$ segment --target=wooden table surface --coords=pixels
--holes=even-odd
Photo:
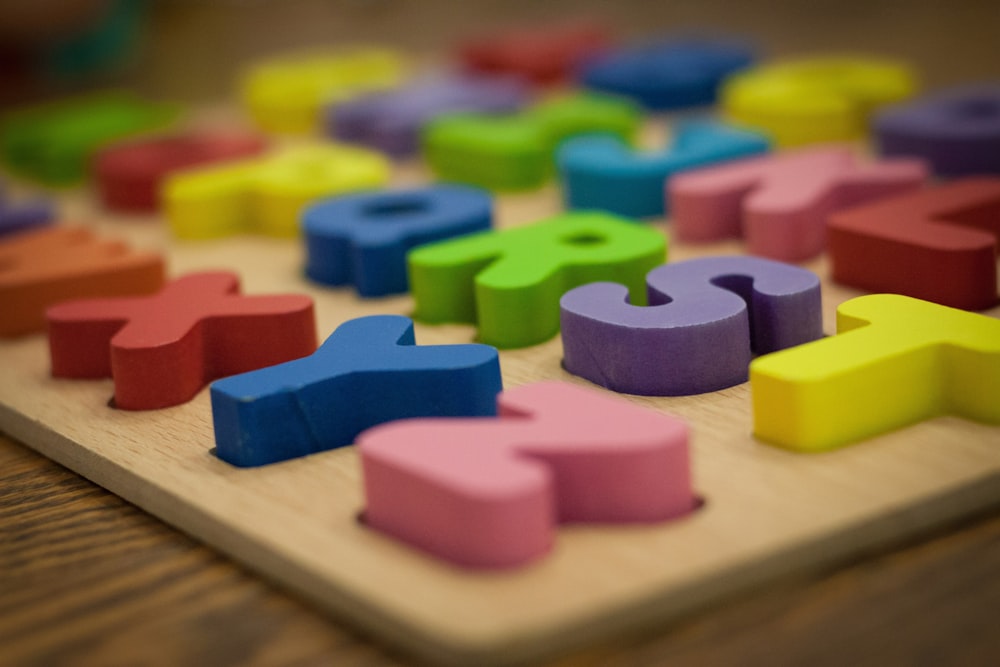
[[[84,479],[6,437],[0,435],[0,665],[409,665],[409,660],[316,611],[212,551]],[[562,665],[997,665],[1000,659],[1000,508],[889,552],[868,554],[847,566],[815,578],[790,580],[678,622],[646,629],[613,644],[594,647],[558,661]]]

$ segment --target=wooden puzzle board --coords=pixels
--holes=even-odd
[[[566,526],[560,530],[554,552],[531,566],[507,572],[481,573],[457,569],[366,529],[357,519],[363,507],[359,461],[352,446],[258,469],[236,469],[215,458],[208,390],[186,405],[146,413],[111,409],[112,381],[72,381],[51,379],[44,335],[0,342],[0,429],[57,461],[374,635],[436,662],[498,664],[528,660],[691,611],[784,575],[813,571],[1000,501],[1000,429],[945,416],[831,453],[802,455],[770,447],[752,439],[748,384],[701,396],[670,398],[629,397],[638,404],[684,417],[693,425],[694,482],[706,505],[687,519],[655,526]],[[158,220],[117,217],[100,212],[88,191],[64,194],[62,217],[167,253],[171,276],[199,269],[231,268],[240,272],[246,293],[307,292],[315,298],[321,339],[347,319],[378,313],[412,313],[410,296],[361,301],[348,289],[321,289],[302,280],[303,249],[298,241],[246,237],[200,243],[172,241]],[[561,345],[558,337],[540,346],[500,353],[505,388],[547,379],[590,384],[561,370]],[[559,192],[552,186],[537,193],[500,196],[497,206],[498,226],[531,223],[559,210]],[[416,324],[417,344],[473,342],[473,326]],[[823,259],[807,265],[823,278],[825,332],[833,333],[835,306],[860,293],[832,285]],[[670,245],[670,260],[742,252],[740,242],[698,246]],[[397,184],[420,183],[429,178],[417,165],[397,168]],[[1000,306],[986,314],[1000,318]]]

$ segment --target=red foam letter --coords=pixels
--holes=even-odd
[[[1000,178],[971,178],[889,199],[840,213],[830,218],[828,228],[829,251],[832,264],[832,276],[835,281],[870,291],[897,293],[961,309],[983,310],[996,304],[997,257],[1000,240]]]
[[[264,140],[256,135],[227,132],[204,132],[141,140],[105,148],[96,156],[94,169],[102,202],[109,210],[151,212],[159,209],[159,191],[163,181],[172,172],[198,165],[244,157],[261,153],[265,146]]]
[[[312,299],[304,295],[240,296],[238,276],[225,272],[192,274],[171,282],[159,293],[149,297],[81,300],[60,304],[47,310],[53,377],[94,378],[113,376],[115,383],[115,402],[119,408],[136,410],[162,408],[188,401],[210,380],[288,361],[311,354],[317,346]]]
[[[572,76],[576,67],[587,58],[605,50],[609,43],[608,32],[601,24],[589,22],[578,22],[552,26],[501,33],[488,38],[465,44],[460,50],[459,57],[466,68],[474,72],[514,75],[538,85],[548,85],[558,83]]]

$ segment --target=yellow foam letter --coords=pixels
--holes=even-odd
[[[404,68],[400,57],[393,52],[380,49],[368,48],[335,53],[318,52],[294,54],[258,63],[245,74],[242,83],[242,97],[253,118],[264,131],[280,133],[303,134],[320,130],[323,105],[335,103],[363,93],[392,88],[401,80]]]
[[[331,145],[296,147],[269,157],[239,161],[178,172],[167,181],[164,191],[165,212],[174,234],[180,238],[195,239],[216,238],[244,232],[254,232],[274,236],[294,236],[298,233],[300,213],[307,204],[318,198],[384,185],[389,178],[390,168],[385,158],[375,152],[359,148]]]
[[[755,436],[772,444],[801,451],[829,450],[939,415],[952,414],[981,422],[1000,424],[1000,320],[899,295],[880,294],[859,297],[843,303],[837,310],[838,335],[758,358],[750,366]]]
[[[899,63],[869,58],[825,57],[789,61],[763,65],[732,76],[724,85],[721,95],[723,109],[733,122],[766,132],[779,147],[786,147],[819,142],[856,140],[866,135],[869,116],[877,107],[913,96],[916,87],[915,78],[910,68]]]

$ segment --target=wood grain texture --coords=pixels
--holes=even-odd
[[[238,470],[214,458],[207,390],[187,404],[159,411],[127,412],[108,408],[111,381],[67,381],[50,379],[44,337],[36,336],[0,343],[0,429],[303,596],[329,612],[428,659],[444,662],[507,662],[543,656],[685,614],[791,573],[804,574],[826,568],[855,554],[937,526],[1000,501],[1000,429],[944,416],[828,455],[800,455],[757,443],[750,434],[749,390],[746,384],[708,395],[676,398],[631,398],[638,404],[682,416],[692,422],[696,488],[708,500],[705,507],[688,519],[656,527],[574,526],[561,529],[555,551],[537,564],[511,572],[482,575],[452,568],[364,528],[356,519],[363,506],[356,454],[351,447],[254,470]],[[412,312],[410,296],[361,301],[349,289],[321,289],[301,279],[303,249],[297,241],[244,237],[199,243],[176,243],[156,221],[99,214],[88,192],[81,191],[62,197],[64,219],[87,221],[88,226],[167,252],[172,275],[199,269],[232,268],[243,276],[245,293],[306,291],[315,297],[321,339],[345,320],[367,314]],[[562,371],[559,338],[541,345],[501,353],[505,387],[551,378],[586,384]],[[496,209],[499,226],[529,224],[559,210],[559,191],[550,186],[536,193],[500,197]],[[464,325],[418,326],[418,345],[474,341],[475,329]],[[823,259],[808,265],[823,277],[826,330],[831,333],[835,305],[859,293],[829,284]],[[704,246],[671,245],[671,259],[742,252],[742,244],[735,241]],[[395,183],[420,183],[430,178],[418,164],[398,168]],[[651,124],[647,144],[657,141],[658,126]]]
[[[324,618],[314,609],[288,597],[216,553],[58,465],[0,435],[0,642],[4,647],[3,664],[36,665],[354,665],[385,666],[411,663],[406,657],[388,653],[386,647]],[[612,643],[567,656],[559,665],[856,665],[919,664],[988,665],[1000,659],[1000,636],[994,630],[1000,595],[1000,513],[994,511],[941,534],[890,553],[865,554],[856,563],[816,579],[784,578],[778,585],[685,620],[626,634]],[[118,574],[141,585],[122,587]]]
[[[14,665],[180,665],[311,664],[334,657],[347,663],[397,664],[390,654],[350,632],[330,626],[315,611],[274,592],[273,588],[188,537],[182,535],[84,479],[0,435],[0,646],[4,646],[0,663]]]

